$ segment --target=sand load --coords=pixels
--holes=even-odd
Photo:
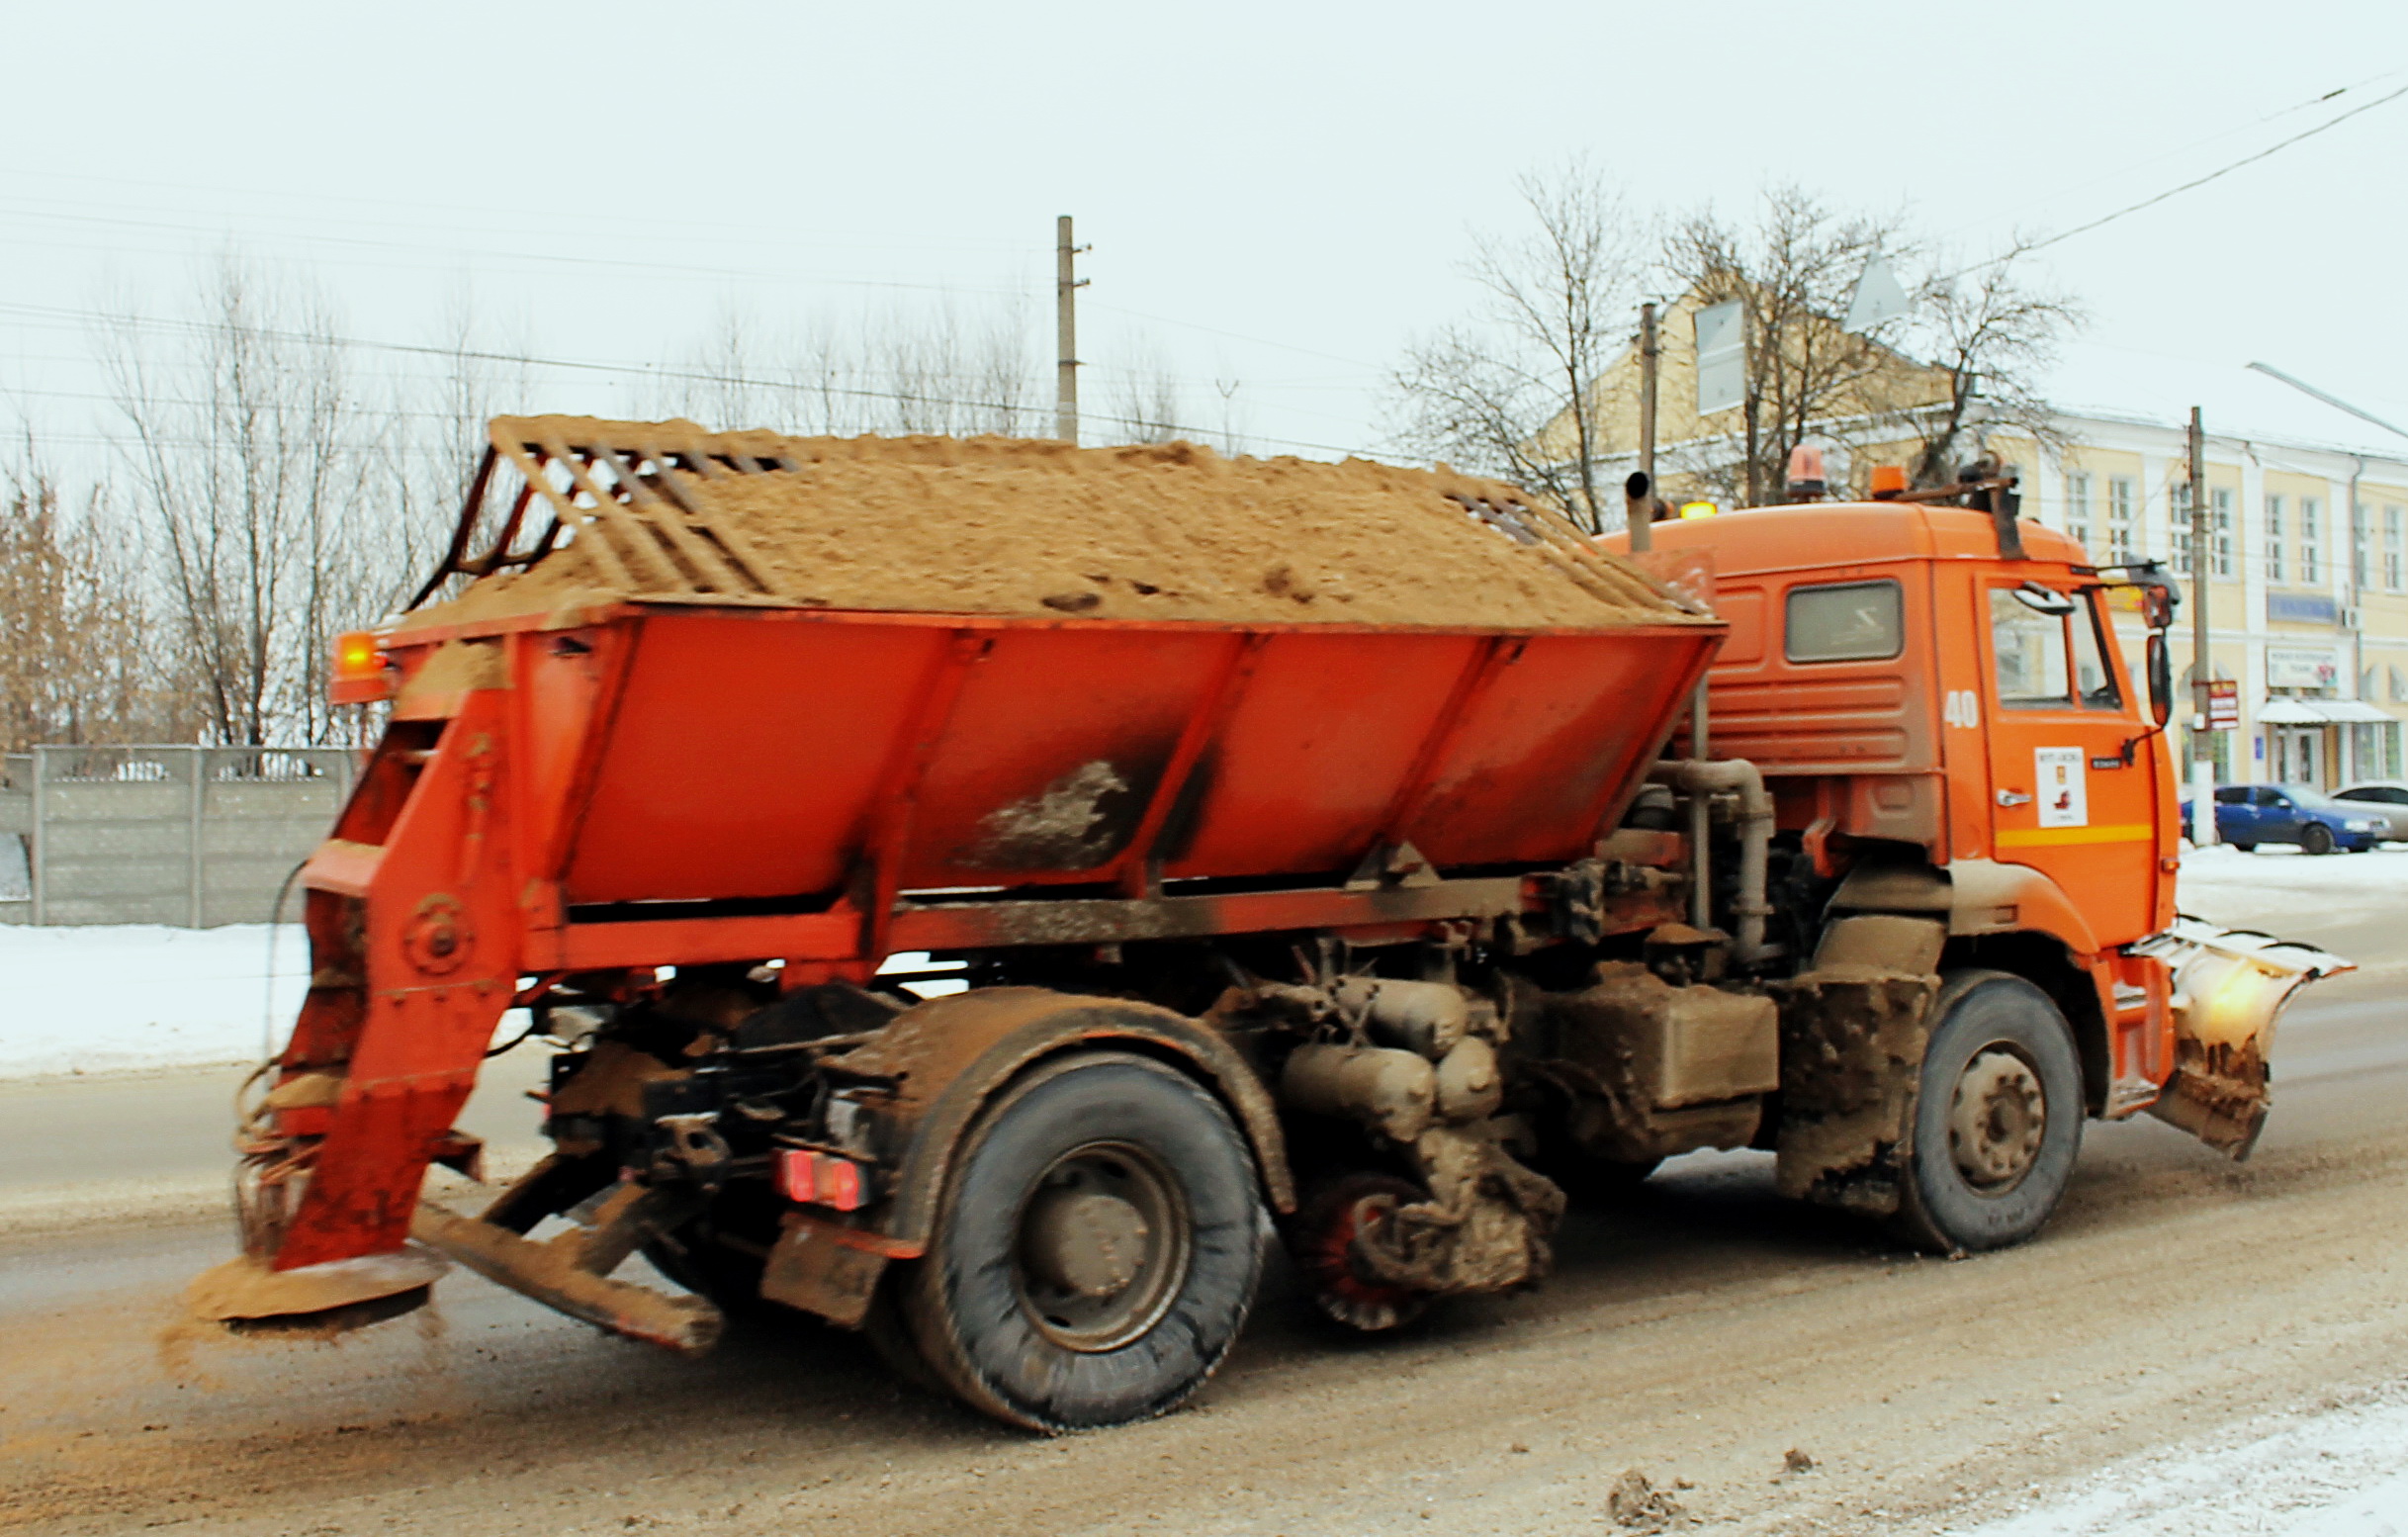
[[[444,571],[476,579],[449,600],[418,608],[407,623],[434,623],[622,600],[1049,617],[1548,628],[1710,621],[1657,583],[1501,482],[1361,461],[1230,458],[1192,443],[1097,448],[1007,437],[794,438],[761,431],[709,433],[688,422],[634,423],[568,417],[499,417],[490,425],[493,451],[473,499],[491,508],[477,521],[501,537],[482,558],[456,547]],[[510,467],[525,483],[512,498],[501,485]]]

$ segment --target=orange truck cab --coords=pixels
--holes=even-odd
[[[2115,1118],[2145,1107],[2235,1155],[2245,1154],[2266,1118],[2265,1037],[2273,1021],[2212,1023],[2176,977],[2187,961],[2201,978],[2226,976],[2237,953],[2258,954],[2252,975],[2281,955],[2176,915],[2180,801],[2164,724],[2171,707],[2163,634],[2176,597],[2154,566],[2102,570],[2068,536],[2022,524],[2006,551],[1991,512],[1909,500],[1791,504],[1653,525],[1650,565],[1710,569],[1714,607],[1731,628],[1706,684],[1702,743],[1692,716],[1690,754],[1754,763],[1775,802],[1778,842],[1795,846],[1794,885],[1834,879],[1828,911],[1917,912],[1946,918],[1947,964],[2009,970],[2046,990],[2078,1035],[2090,1113]],[[2123,657],[2111,615],[2135,596],[2151,623],[2145,668]]]

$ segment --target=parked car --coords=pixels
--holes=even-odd
[[[2365,805],[2387,817],[2388,828],[2381,836],[2389,841],[2408,841],[2408,783],[2396,780],[2367,780],[2344,786],[2334,792],[2333,799]]]
[[[2337,800],[2309,787],[2290,784],[2261,783],[2219,786],[2215,791],[2217,839],[2247,853],[2261,844],[2295,844],[2307,855],[2325,855],[2336,851],[2366,852],[2390,832],[2389,818],[2373,804]],[[2186,802],[2182,809],[2185,826],[2189,825],[2192,810]]]

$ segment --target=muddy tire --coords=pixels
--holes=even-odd
[[[2032,983],[2002,971],[1968,970],[1949,973],[1932,1005],[1934,1022],[1918,1083],[1908,1176],[1896,1227],[1909,1243],[1938,1253],[1989,1250],[2022,1242],[2037,1233],[2059,1203],[2079,1154],[2085,1109],[2081,1071],[2072,1032],[2054,1003]]]
[[[1157,1062],[1115,1052],[1065,1058],[1017,1085],[983,1115],[960,1147],[927,1253],[900,1291],[904,1318],[928,1368],[968,1404],[1011,1424],[1048,1433],[1112,1425],[1158,1415],[1180,1405],[1205,1382],[1233,1344],[1250,1309],[1261,1273],[1263,1221],[1255,1166],[1247,1143],[1220,1105],[1194,1081]]]
[[[2320,823],[2311,823],[2301,829],[2299,840],[2299,846],[2303,854],[2310,856],[2326,856],[2334,852],[2335,840],[2331,830]]]

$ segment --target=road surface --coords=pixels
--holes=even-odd
[[[1675,1528],[1740,1533],[1928,1532],[1979,1525],[2117,1460],[2206,1444],[2256,1414],[2373,1402],[2408,1383],[2408,946],[2397,931],[2408,901],[2312,903],[2228,883],[2190,908],[2335,945],[2369,966],[2309,993],[2283,1024],[2275,1120],[2253,1162],[2234,1167],[2154,1121],[2092,1127],[2070,1198],[2039,1243],[1961,1263],[1905,1256],[1840,1218],[1779,1203],[1763,1155],[1699,1155],[1672,1163],[1626,1205],[1567,1220],[1556,1279],[1536,1295],[1462,1303],[1405,1338],[1333,1339],[1275,1275],[1242,1346],[1194,1408],[1148,1425],[1047,1442],[1012,1434],[893,1381],[854,1337],[808,1324],[751,1333],[699,1364],[604,1338],[462,1272],[441,1285],[436,1309],[333,1344],[229,1340],[175,1327],[177,1288],[229,1249],[225,1225],[164,1199],[124,1220],[65,1227],[36,1212],[37,1170],[11,1176],[23,1221],[0,1243],[0,1530],[45,1533],[709,1533],[1274,1534],[1622,1532],[1607,1510],[1615,1483],[1634,1469],[1680,1505]],[[0,1162],[39,1154],[121,1190],[140,1170],[138,1125],[158,1128],[160,1180],[217,1177],[191,1090],[164,1080],[46,1086],[38,1116],[23,1092],[0,1092]]]

